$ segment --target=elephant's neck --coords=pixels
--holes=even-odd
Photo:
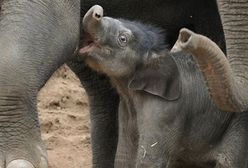
[[[120,96],[124,101],[129,102],[130,102],[133,94],[133,91],[128,88],[129,80],[130,82],[130,77],[117,77],[119,78],[114,77],[112,78],[111,79],[112,83],[116,88]]]

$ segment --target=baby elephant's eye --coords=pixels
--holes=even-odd
[[[125,47],[126,46],[128,42],[128,38],[126,34],[120,34],[118,37],[118,43],[121,47]]]

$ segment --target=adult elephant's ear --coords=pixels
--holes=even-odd
[[[162,98],[168,100],[175,100],[179,98],[181,94],[181,83],[180,76],[177,65],[176,64],[174,60],[170,55],[165,55],[167,56],[161,56],[158,58],[152,58],[147,65],[138,68],[132,79],[130,80],[129,85],[128,87],[133,90],[140,91],[144,91],[150,94],[161,97]]]

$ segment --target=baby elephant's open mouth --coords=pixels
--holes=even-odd
[[[87,45],[80,49],[79,52],[81,55],[85,56],[89,55],[91,51],[92,51],[95,46],[94,42],[90,42],[92,43],[89,43],[89,45]]]
[[[85,34],[83,42],[82,48],[80,48],[79,53],[83,56],[89,56],[91,53],[95,48],[100,48],[100,45],[98,44],[98,40],[93,38],[90,34]]]
[[[88,55],[92,49],[92,48],[94,45],[94,41],[92,37],[91,36],[91,35],[85,33],[82,47],[80,48],[79,53],[84,56],[84,55]]]

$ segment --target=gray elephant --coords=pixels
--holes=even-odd
[[[119,113],[119,134],[115,165],[118,168],[135,168],[158,167],[177,168],[181,167],[196,168],[247,168],[248,164],[248,113],[243,114],[239,113],[232,115],[219,111],[211,99],[206,88],[201,74],[191,56],[182,52],[172,55],[168,52],[168,45],[165,41],[164,36],[162,29],[136,22],[120,19],[115,19],[108,17],[103,17],[103,10],[101,6],[95,5],[88,11],[83,19],[83,27],[87,35],[85,39],[86,46],[82,47],[79,52],[89,66],[99,72],[106,74],[117,89],[120,96]]]
[[[38,0],[34,1],[24,0],[0,0],[0,7],[1,11],[0,16],[0,73],[0,124],[1,128],[0,133],[0,167],[17,168],[21,167],[29,168],[33,167],[40,168],[47,168],[46,153],[41,141],[39,124],[36,111],[36,100],[37,94],[40,89],[46,82],[54,71],[61,65],[66,62],[79,77],[88,94],[91,108],[90,112],[92,125],[91,132],[93,152],[93,167],[109,168],[113,167],[117,143],[118,128],[117,123],[117,110],[119,101],[119,97],[115,90],[110,84],[108,79],[105,75],[101,75],[87,67],[75,56],[80,45],[79,39],[80,31],[80,15],[83,16],[90,7],[95,4],[99,4],[104,7],[109,16],[140,20],[158,25],[162,28],[167,30],[166,38],[170,49],[174,44],[178,35],[178,31],[183,27],[189,28],[197,33],[207,36],[217,44],[225,53],[225,40],[216,0],[192,0],[188,1],[174,0],[146,0],[142,1],[136,0],[108,0],[104,1],[96,0],[86,0],[82,1],[78,0]],[[229,5],[223,5],[220,11],[221,17],[224,17],[224,30],[228,26],[233,27],[226,20],[235,20],[235,15],[225,15],[225,11],[234,13],[241,12],[244,16],[246,13],[246,5],[245,1],[239,1],[228,1]],[[245,44],[245,38],[239,38],[234,41],[240,44]],[[228,49],[232,48],[241,49],[232,45],[227,37]],[[247,35],[246,31],[240,31],[243,37]],[[229,10],[232,5],[242,6]],[[243,59],[243,65],[246,65],[247,60]],[[219,0],[218,3],[226,2],[223,0]],[[243,23],[247,23],[246,17]],[[225,19],[227,16],[232,18]],[[245,45],[241,48],[246,49]],[[231,116],[234,114],[225,114]]]
[[[45,83],[54,71],[64,62],[69,59],[76,50],[79,40],[80,2],[63,0],[56,1],[25,1],[5,0],[1,2],[0,35],[0,88],[0,168],[16,168],[47,167],[47,159],[45,147],[41,141],[40,134],[40,130],[37,113],[36,102],[37,93]],[[49,60],[45,63],[49,65],[44,67],[44,60]],[[62,59],[59,62],[58,58]]]

